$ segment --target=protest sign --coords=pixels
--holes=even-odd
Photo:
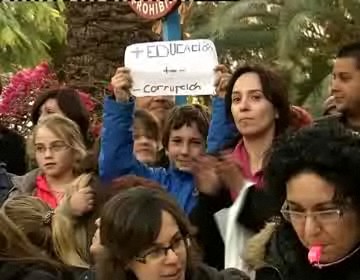
[[[209,95],[214,94],[214,86],[215,76],[214,69],[218,63],[216,49],[212,41],[201,39],[199,40],[169,41],[135,44],[127,47],[125,53],[125,66],[129,68],[134,82],[132,92],[133,96],[187,95]]]

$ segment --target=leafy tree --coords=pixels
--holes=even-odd
[[[21,67],[29,67],[34,66],[43,60],[51,58],[51,45],[62,44],[66,37],[66,27],[62,13],[64,7],[63,2],[60,0],[59,1],[43,3],[27,2],[12,2],[4,1],[0,3],[0,72],[6,72],[13,71]]]
[[[247,62],[260,62],[274,65],[285,73],[290,82],[293,103],[304,104],[310,95],[317,92],[319,88],[328,89],[322,83],[328,82],[327,77],[331,70],[332,60],[336,51],[340,45],[360,38],[360,2],[356,0],[241,0],[227,3],[221,2],[213,5],[210,18],[207,22],[202,21],[201,6],[196,7],[197,11],[192,14],[197,15],[190,24],[192,37],[207,37],[213,39],[220,53],[225,54],[224,60],[239,64]],[[327,89],[322,94],[327,94]]]

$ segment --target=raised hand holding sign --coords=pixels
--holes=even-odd
[[[119,67],[116,71],[115,75],[113,76],[111,80],[111,84],[114,90],[114,94],[115,98],[118,102],[125,102],[129,100],[131,95],[130,90],[132,86],[132,77],[131,77],[129,69],[123,67]]]
[[[214,94],[215,90],[214,84],[215,80],[215,74],[214,70],[218,63],[218,59],[215,46],[210,40],[204,40],[171,41],[135,44],[128,46],[125,52],[125,66],[131,70],[133,81],[132,95],[137,96],[181,95],[210,95]]]

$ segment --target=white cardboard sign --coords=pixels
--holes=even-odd
[[[133,80],[133,85],[132,94],[135,96],[186,95],[212,95],[215,91],[214,87],[215,77],[214,69],[218,63],[218,59],[215,46],[212,41],[203,39],[198,40],[168,41],[134,44],[127,47],[125,53],[125,66],[130,69]]]

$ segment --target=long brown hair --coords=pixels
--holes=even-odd
[[[22,231],[31,243],[40,249],[46,251],[50,257],[55,256],[52,239],[51,218],[48,223],[45,219],[46,213],[51,213],[52,209],[45,203],[38,198],[30,196],[17,196],[8,200],[3,204],[2,208],[7,217]]]
[[[127,280],[134,277],[132,273],[128,271],[127,266],[137,255],[150,246],[156,239],[160,231],[162,222],[162,211],[168,212],[175,220],[182,235],[191,239],[187,248],[187,275],[192,270],[197,260],[195,243],[193,239],[194,231],[185,215],[179,207],[174,199],[167,194],[163,189],[142,187],[137,187],[121,191],[108,202],[103,209],[101,217],[100,235],[101,243],[104,247],[104,252],[97,265],[97,276],[99,280]]]
[[[63,268],[56,262],[50,259],[43,254],[40,249],[39,249],[30,242],[24,234],[4,213],[5,212],[0,211],[0,222],[1,226],[0,231],[0,261],[6,261],[26,263],[33,264],[49,269],[53,271],[58,271]]]

